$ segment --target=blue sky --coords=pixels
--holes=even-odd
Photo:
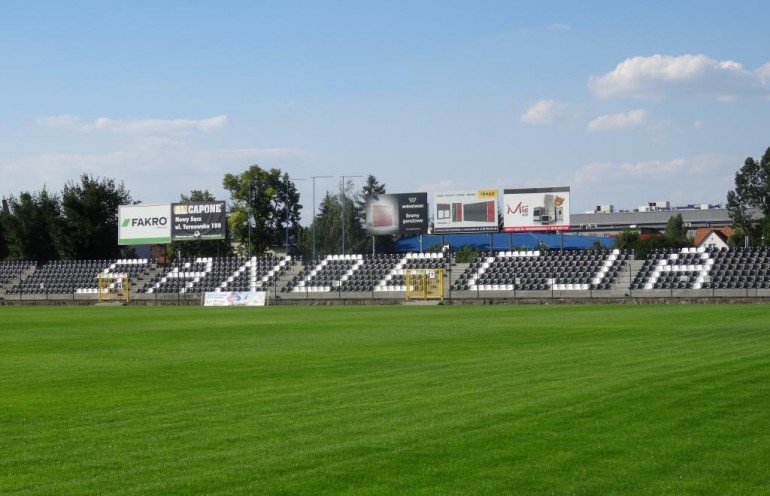
[[[738,168],[748,156],[760,157],[770,144],[770,8],[762,2],[549,2],[475,1],[306,2],[86,1],[52,2],[5,0],[0,18],[0,195],[47,189],[57,191],[84,172],[123,181],[135,200],[151,203],[171,202],[193,189],[206,189],[227,200],[220,182],[225,173],[240,173],[252,164],[283,169],[297,179],[308,222],[312,209],[312,176],[336,176],[316,181],[316,200],[339,184],[339,176],[374,174],[392,193],[497,188],[571,186],[573,213],[610,203],[623,210],[665,199],[676,205],[724,202]]]

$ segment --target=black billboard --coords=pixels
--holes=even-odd
[[[368,235],[414,235],[427,233],[429,222],[427,192],[419,193],[387,194],[371,195],[367,196],[366,207],[366,231]]]
[[[172,210],[171,241],[207,240],[226,239],[226,210],[224,201],[209,201],[205,202],[172,203]]]

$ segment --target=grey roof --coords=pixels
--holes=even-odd
[[[620,230],[624,228],[634,226],[641,228],[664,229],[671,216],[681,214],[683,221],[688,228],[732,226],[733,223],[728,214],[727,209],[723,208],[713,208],[711,209],[679,209],[661,210],[646,212],[585,213],[581,214],[572,213],[570,219],[573,231],[582,230]]]

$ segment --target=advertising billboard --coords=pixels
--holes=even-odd
[[[552,187],[550,188],[511,189],[504,190],[504,232],[541,231],[561,231],[570,229],[570,187]]]
[[[494,188],[474,191],[458,192],[439,192],[434,194],[434,227],[433,231],[435,234],[450,233],[492,232],[498,232],[498,213],[497,204],[498,192]]]
[[[203,202],[173,203],[171,207],[172,216],[171,235],[173,241],[226,239],[226,210],[224,201],[201,201]]]
[[[169,204],[156,204],[154,205],[125,205],[119,206],[118,215],[118,245],[152,244],[167,243],[171,242],[171,210]]]
[[[419,193],[367,195],[366,204],[366,231],[368,235],[392,235],[396,234],[407,235],[426,234],[429,223],[427,192]]]
[[[234,291],[230,292],[205,292],[203,306],[265,306],[267,303],[267,293],[255,291],[239,292]]]

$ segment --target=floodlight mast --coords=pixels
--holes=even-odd
[[[248,239],[247,246],[247,250],[248,258],[251,259],[252,248],[252,244],[251,240],[252,236],[252,221],[253,209],[252,205],[254,185],[252,181],[250,181],[248,187],[248,200],[247,219]]]
[[[341,216],[342,238],[342,254],[345,255],[345,211],[346,189],[345,178],[359,178],[364,176],[358,175],[343,175],[341,183]]]
[[[289,198],[289,191],[290,181],[296,181],[300,180],[304,181],[304,178],[290,178],[288,173],[285,173],[284,177],[286,182],[286,215],[285,238],[285,256],[289,256],[289,227],[290,215]]]
[[[253,252],[252,233],[252,222],[254,223],[254,227],[256,227],[256,219],[253,204],[258,199],[260,182],[262,181],[257,177],[250,177],[248,180],[248,205],[247,212],[248,234],[248,257],[251,258]]]
[[[312,180],[313,207],[312,235],[312,260],[316,260],[317,255],[316,250],[316,236],[315,232],[316,220],[316,206],[315,183],[315,179],[326,178],[330,178],[335,177],[330,175],[321,175],[319,176],[311,176]]]

